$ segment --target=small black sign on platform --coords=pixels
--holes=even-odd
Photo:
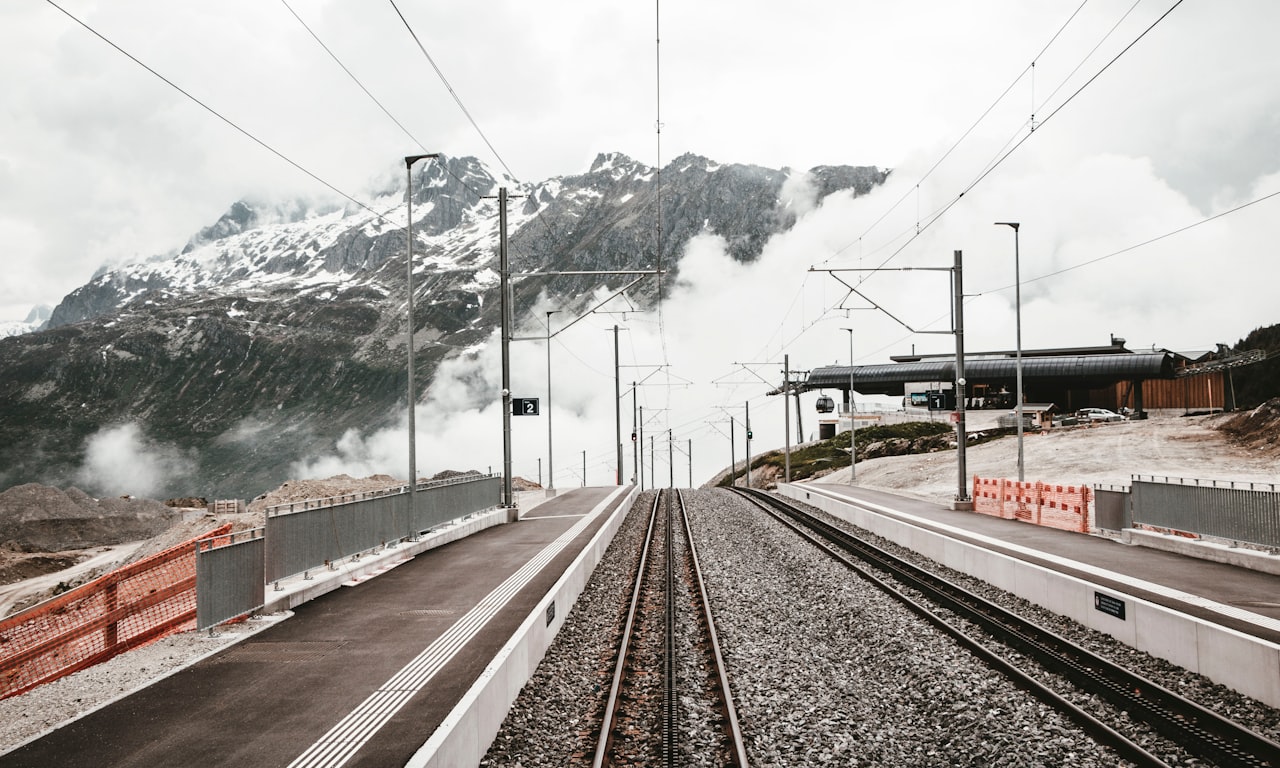
[[[548,606],[546,610],[546,626],[550,626],[555,618],[556,613],[554,600]]]
[[[1122,620],[1125,620],[1125,601],[1102,593],[1095,592],[1095,608],[1099,611],[1116,617]]]
[[[518,416],[525,415],[539,415],[539,398],[512,398],[512,415]]]

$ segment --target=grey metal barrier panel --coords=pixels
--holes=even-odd
[[[414,526],[417,531],[426,531],[454,519],[496,507],[501,501],[501,477],[496,475],[468,475],[420,485],[417,494],[417,508],[414,515]]]
[[[359,497],[337,497],[277,506],[267,509],[266,531],[267,551],[265,581],[272,582],[314,569],[412,536],[408,507],[408,490],[398,489],[390,493],[364,494]]]
[[[255,528],[222,536],[199,540],[196,545],[196,608],[197,630],[203,630],[261,607],[264,603],[265,528]]]
[[[1280,547],[1280,489],[1275,484],[1210,481],[1179,478],[1135,476],[1133,484],[1134,522],[1233,541],[1245,542],[1273,548]]]
[[[1132,517],[1130,504],[1131,496],[1129,488],[1121,486],[1094,486],[1094,514],[1096,528],[1117,531],[1128,529],[1132,524]]]

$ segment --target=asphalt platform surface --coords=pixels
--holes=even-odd
[[[296,608],[292,618],[0,757],[0,768],[207,767],[289,766],[451,627],[473,607],[617,489],[608,487],[576,489],[540,504],[518,522],[499,525],[423,553],[406,563],[352,587],[342,587]],[[403,766],[423,744],[618,505],[616,500],[500,609],[421,690],[412,696],[344,765],[356,768]]]
[[[1158,585],[1280,621],[1280,576],[1235,566],[1139,546],[1126,545],[1108,538],[1059,530],[971,512],[957,511],[932,503],[849,485],[814,483],[812,487],[894,510],[924,521],[923,528],[934,522],[947,528],[934,527],[949,536],[964,538],[957,530],[979,535],[983,539],[972,539],[976,544],[1052,570],[1070,574],[1114,591],[1130,595],[1275,643],[1280,643],[1280,632],[1266,626],[1209,609],[1193,601],[1183,601],[1143,586],[1143,582]],[[1108,579],[1040,555],[1050,555],[1113,572],[1115,576]]]

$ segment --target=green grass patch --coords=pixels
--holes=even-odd
[[[845,467],[850,464],[849,446],[851,432],[842,432],[833,438],[806,445],[791,452],[791,477],[793,481],[804,480],[824,471]],[[929,422],[907,422],[898,424],[861,427],[857,430],[857,448],[860,455],[870,443],[893,439],[912,441],[953,432],[953,427],[949,423]],[[772,451],[752,458],[752,470],[765,466],[784,467],[786,458],[782,451]],[[737,471],[733,477],[727,476],[718,484],[722,487],[729,487],[733,479],[743,476],[743,471]]]

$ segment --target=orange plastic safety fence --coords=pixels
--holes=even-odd
[[[123,567],[61,595],[0,621],[0,699],[16,695],[178,631],[194,628],[196,605],[195,580],[195,544],[198,539],[230,533],[229,523],[192,540]]]
[[[1040,482],[1021,482],[1003,479],[981,478],[974,475],[972,496],[976,512],[1008,519],[1018,519],[1047,527],[1076,532],[1089,532],[1089,505],[1093,491],[1087,486],[1060,485]]]

